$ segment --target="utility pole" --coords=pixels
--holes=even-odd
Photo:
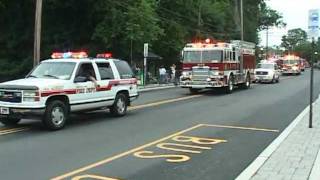
[[[39,64],[40,59],[41,41],[41,28],[42,10],[42,0],[36,0],[36,4],[35,21],[34,38],[34,54],[33,65],[34,67]]]
[[[197,38],[199,38],[200,40],[201,34],[201,29],[200,31],[201,25],[201,14],[202,0],[199,1],[198,14],[198,31]]]
[[[243,46],[244,36],[244,26],[243,11],[243,0],[240,0],[240,17],[241,27],[240,31],[241,35],[241,46]],[[240,73],[243,73],[243,53],[241,50],[240,63]]]
[[[267,26],[266,31],[266,61],[268,58],[268,54],[269,52],[268,45],[269,41],[268,43],[269,39],[269,26]]]
[[[313,66],[316,52],[315,51],[315,42],[313,37],[312,39],[312,47],[311,64],[311,69],[310,73],[311,71],[310,86],[310,99],[309,104],[310,102],[309,107],[309,128],[312,128],[313,127],[312,122],[313,124],[313,89],[314,73],[314,68]]]

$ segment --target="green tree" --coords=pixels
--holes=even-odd
[[[293,50],[294,51],[296,47],[306,42],[307,40],[307,33],[303,30],[300,28],[296,28],[298,29],[292,29],[288,31],[288,34],[282,37],[282,41],[281,46],[284,47],[289,50]]]

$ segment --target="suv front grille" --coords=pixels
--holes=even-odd
[[[22,101],[22,92],[18,91],[14,91],[0,90],[0,101],[5,102],[17,103],[21,103]]]
[[[268,72],[261,71],[257,71],[256,74],[259,75],[268,75]]]

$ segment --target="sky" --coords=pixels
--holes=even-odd
[[[281,36],[286,35],[288,30],[296,28],[301,28],[306,31],[307,31],[308,25],[308,11],[311,9],[320,9],[320,0],[266,0],[267,4],[273,9],[278,11],[283,17],[284,22],[288,25],[286,27],[281,29],[273,28],[269,30],[269,44],[270,46],[275,45],[280,45],[281,43]],[[266,33],[267,32],[264,31],[260,32],[261,45],[265,46],[266,44]]]

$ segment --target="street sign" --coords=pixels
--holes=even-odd
[[[144,57],[148,57],[148,43],[144,43]]]

